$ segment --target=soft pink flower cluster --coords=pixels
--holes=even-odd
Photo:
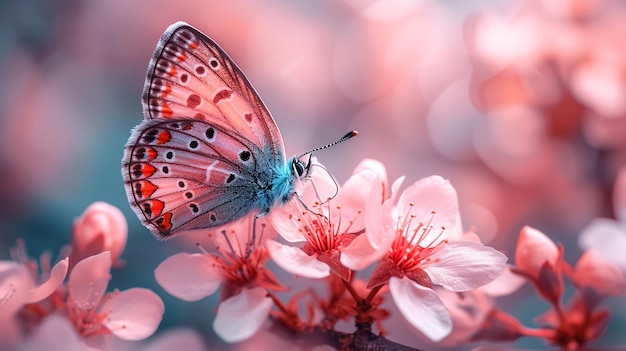
[[[611,313],[600,304],[607,298],[626,294],[626,280],[620,267],[624,259],[601,239],[607,234],[618,242],[626,237],[624,227],[626,172],[621,171],[614,192],[617,221],[605,219],[589,225],[581,237],[581,244],[588,248],[573,267],[564,260],[564,249],[538,230],[526,225],[520,233],[515,252],[515,265],[506,266],[507,256],[481,243],[474,232],[463,232],[456,191],[448,181],[438,176],[425,177],[401,190],[404,176],[388,185],[386,168],[377,160],[363,160],[341,188],[325,169],[314,159],[314,172],[293,201],[275,209],[253,229],[252,216],[208,234],[216,249],[199,248],[199,253],[180,253],[166,259],[155,270],[156,280],[168,293],[185,301],[197,301],[220,290],[220,300],[212,326],[219,337],[241,349],[288,347],[294,338],[302,345],[326,344],[339,349],[343,343],[369,345],[370,341],[383,348],[435,345],[453,347],[478,342],[512,342],[522,337],[536,337],[565,350],[576,350],[599,338],[606,328]],[[154,292],[141,288],[107,292],[112,267],[122,267],[121,255],[126,243],[127,225],[119,209],[104,203],[94,203],[75,222],[71,246],[63,250],[62,259],[53,266],[49,255],[42,255],[38,263],[28,257],[21,241],[13,252],[14,261],[0,261],[0,350],[168,350],[183,344],[188,351],[202,350],[204,346],[199,336],[185,329],[167,333],[149,344],[134,344],[130,341],[146,339],[156,331],[164,312],[164,304]],[[497,297],[512,294],[525,282],[532,284],[537,295],[551,306],[539,316],[537,328],[526,327],[512,314],[498,305]],[[287,273],[327,287],[326,291],[310,288],[297,291],[298,282],[281,283],[265,264],[271,259]],[[344,333],[346,322],[354,331]],[[567,292],[568,285],[574,288],[573,294]]]
[[[433,341],[440,341],[453,331],[453,319],[437,291],[467,292],[491,282],[503,273],[507,259],[505,255],[480,243],[476,236],[462,234],[456,191],[449,182],[438,176],[421,179],[400,192],[404,176],[394,182],[389,193],[385,167],[378,161],[367,159],[359,163],[350,179],[341,187],[316,163],[312,177],[298,197],[289,203],[272,211],[269,220],[281,238],[250,242],[252,229],[239,223],[212,238],[220,241],[218,253],[180,254],[170,257],[158,267],[155,273],[158,281],[170,294],[191,302],[214,293],[219,284],[223,284],[222,297],[214,324],[215,331],[226,341],[233,342],[247,339],[259,331],[271,313],[293,331],[301,331],[305,326],[315,327],[320,320],[351,320],[357,323],[363,319],[380,322],[388,313],[378,309],[376,299],[388,295],[409,325]],[[309,318],[308,322],[298,316],[300,295],[288,304],[281,303],[275,293],[284,289],[263,265],[269,257],[286,271],[300,277],[319,279],[330,278],[331,286],[339,281],[345,286],[336,296],[320,297],[308,306],[313,315],[327,312],[325,316]],[[343,299],[343,308],[334,305],[337,315],[328,315],[328,305],[346,289],[353,299]],[[376,267],[370,274],[364,273],[369,266]],[[279,311],[271,311],[272,300]]]
[[[160,323],[164,310],[163,302],[154,292],[143,288],[134,288],[122,291],[106,292],[112,266],[121,264],[119,258],[125,246],[127,235],[127,223],[120,210],[106,203],[99,202],[91,205],[75,223],[71,248],[65,250],[68,256],[51,267],[49,255],[43,255],[38,263],[27,256],[23,243],[19,243],[17,248],[13,251],[14,261],[0,261],[0,350],[110,350],[114,337],[126,340],[142,340],[153,334]]]
[[[586,250],[572,268],[563,258],[563,247],[555,243],[539,230],[526,226],[520,231],[515,256],[516,267],[510,269],[532,284],[537,294],[552,307],[538,318],[539,328],[533,329],[523,327],[515,317],[494,307],[489,309],[481,327],[476,330],[472,340],[512,341],[524,336],[538,337],[565,350],[577,350],[600,336],[606,327],[610,314],[608,310],[601,308],[600,302],[608,297],[626,294],[626,280],[618,266],[605,259],[593,249]],[[563,300],[566,294],[565,278],[569,278],[576,290],[564,305]]]

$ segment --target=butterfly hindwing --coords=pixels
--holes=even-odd
[[[170,26],[165,32],[158,43],[150,63],[143,94],[144,119],[187,117],[206,120],[214,124],[218,124],[229,130],[234,130],[261,148],[269,147],[271,157],[276,164],[285,163],[283,141],[277,126],[267,109],[243,73],[229,57],[215,42],[199,31],[183,22],[179,22]]]
[[[134,210],[155,235],[163,238],[176,231],[220,226],[243,216],[258,206],[257,194],[259,190],[259,182],[268,181],[272,174],[257,171],[269,167],[267,160],[256,155],[264,155],[254,144],[217,124],[211,124],[202,120],[157,118],[142,123],[134,129],[125,150],[123,162],[123,172],[127,194]]]

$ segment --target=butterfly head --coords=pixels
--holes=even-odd
[[[291,167],[292,171],[295,176],[300,179],[305,179],[309,176],[312,162],[312,157],[309,153],[306,161],[302,161],[300,158],[296,157],[292,158]]]

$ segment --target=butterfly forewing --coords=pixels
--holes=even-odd
[[[212,40],[194,28],[181,21],[170,26],[162,36],[152,57],[143,94],[144,118],[151,119],[160,117],[167,118],[189,117],[203,119],[222,126],[226,129],[236,131],[244,138],[251,141],[262,149],[268,148],[276,163],[284,162],[284,146],[279,130],[264,104],[241,71],[221,48]]]

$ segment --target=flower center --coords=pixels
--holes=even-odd
[[[431,257],[435,250],[443,243],[448,241],[439,241],[445,230],[444,226],[439,233],[433,232],[433,219],[435,215],[435,211],[431,211],[431,217],[425,222],[417,222],[416,217],[413,213],[414,204],[410,203],[409,208],[403,219],[399,216],[395,231],[396,235],[391,247],[389,257],[400,271],[408,272],[420,269],[426,264],[431,261]]]
[[[326,252],[339,248],[343,244],[344,234],[349,233],[353,224],[362,212],[358,210],[354,218],[348,219],[348,224],[344,229],[341,222],[347,220],[343,217],[342,208],[339,204],[331,212],[331,198],[324,203],[327,206],[323,212],[319,213],[314,213],[308,210],[301,211],[302,216],[296,219],[300,224],[299,230],[305,238],[307,243],[302,249],[309,255]],[[313,206],[322,209],[323,204],[317,203]],[[328,213],[327,217],[324,213]]]

